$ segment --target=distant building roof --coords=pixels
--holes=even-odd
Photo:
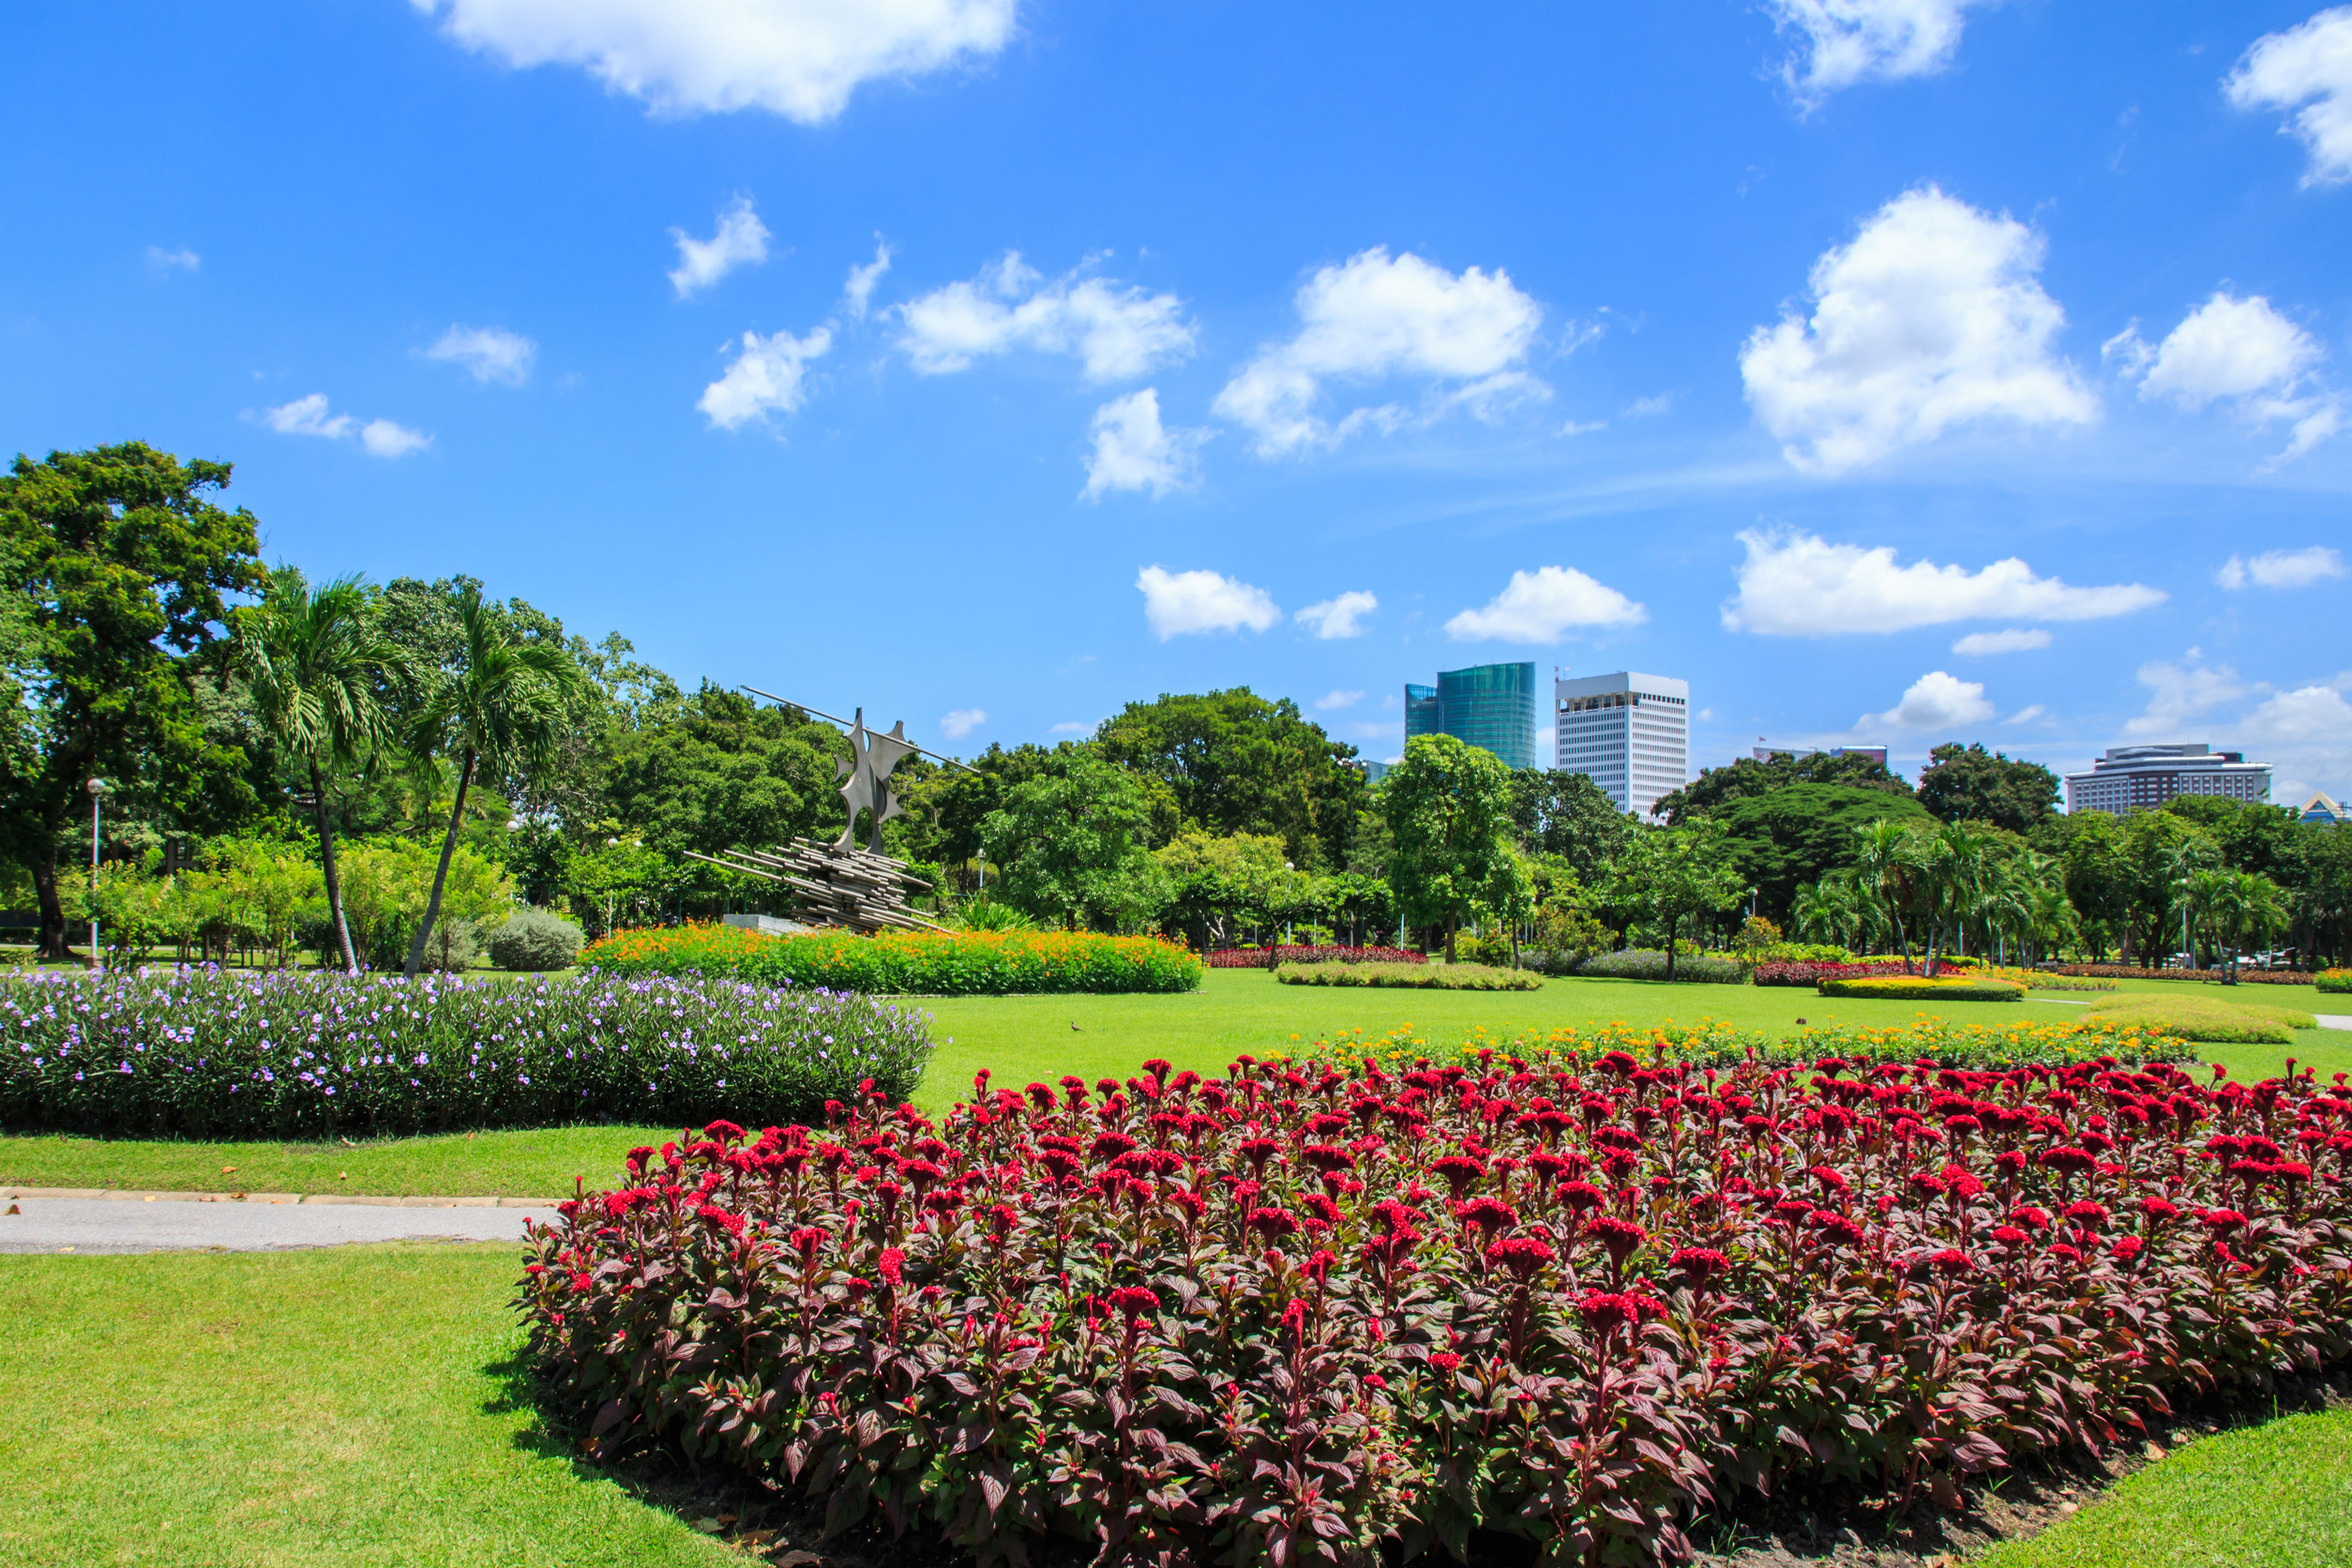
[[[2299,819],[2303,822],[2335,825],[2345,822],[2345,810],[2341,805],[2324,792],[2315,792],[2302,805]]]

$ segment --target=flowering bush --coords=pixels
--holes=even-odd
[[[1073,992],[1177,992],[1199,988],[1204,966],[1189,950],[1159,939],[1055,931],[891,932],[868,937],[830,931],[777,939],[722,925],[691,924],[675,927],[626,930],[591,945],[580,955],[581,967],[620,974],[690,973],[869,993],[946,995]]]
[[[2230,972],[2217,969],[2200,970],[2170,968],[2149,968],[2118,965],[2064,964],[2048,966],[2048,972],[2065,975],[2116,979],[2151,979],[2221,981],[2228,980]],[[2312,972],[2287,970],[2239,969],[2235,977],[2244,983],[2288,985],[2309,985],[2316,978]]]
[[[1285,985],[1499,991],[1541,989],[1544,980],[1527,971],[1469,963],[1444,965],[1338,962],[1329,962],[1295,968],[1286,964],[1274,976]]]
[[[1759,963],[1753,972],[1753,984],[1761,987],[1816,987],[1821,980],[1859,978],[1891,974],[1899,975],[1913,972],[1916,967],[1897,958],[1842,961],[1797,961]]]
[[[1273,968],[1278,965],[1336,962],[1426,964],[1427,956],[1414,950],[1378,946],[1280,944],[1265,948],[1233,948],[1212,951],[1205,957],[1210,968]]]
[[[1896,974],[1850,978],[1828,977],[1817,982],[1818,993],[1827,998],[1990,1002],[2020,1002],[2026,989],[2012,982],[1970,976],[1935,977]]]
[[[2314,1365],[2352,1349],[2352,1090],[2295,1075],[2253,1086],[2107,1062],[1986,1073],[1822,1059],[1804,1068],[1698,1069],[1620,1051],[1543,1064],[1489,1051],[1466,1063],[1236,1063],[1219,1081],[1149,1062],[1136,1078],[976,1092],[939,1123],[875,1095],[812,1128],[710,1125],[703,1139],[631,1152],[624,1187],[581,1198],[532,1237],[521,1304],[552,1391],[580,1410],[597,1452],[660,1440],[826,1498],[829,1530],[878,1511],[894,1531],[924,1526],[992,1565],[1050,1532],[1093,1541],[1108,1560],[1200,1563],[1372,1562],[1492,1530],[1531,1539],[1558,1562],[1689,1556],[1683,1522],[1749,1488],[1835,1481],[1956,1504],[1956,1482],[2047,1448],[2111,1445],[2175,1394]]]
[[[827,1100],[852,1098],[862,1079],[901,1095],[913,1092],[932,1048],[922,1015],[861,997],[707,980],[590,978],[560,983],[399,978],[313,973],[237,974],[187,969],[0,979],[0,1124],[98,1135],[274,1138],[553,1124],[606,1119],[688,1123],[718,1113],[777,1121],[817,1116]]]
[[[2315,988],[2321,992],[2334,994],[2352,993],[2352,970],[2331,969],[2320,973],[2314,977]]]

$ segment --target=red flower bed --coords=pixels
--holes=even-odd
[[[1237,948],[1214,951],[1206,957],[1210,968],[1270,968],[1278,963],[1357,962],[1427,963],[1426,955],[1414,951],[1391,947],[1294,944],[1262,948]]]
[[[2117,965],[2066,964],[2048,966],[2050,972],[2072,976],[2127,979],[2186,979],[2220,982],[2228,978],[2228,971],[2217,969],[2194,970],[2174,968],[2161,969]],[[2236,978],[2244,983],[2284,985],[2312,985],[2316,977],[2313,972],[2281,970],[2239,969]]]
[[[2322,1363],[2352,1349],[2352,1089],[2295,1080],[2198,1085],[2176,1068],[2099,1063],[1992,1073],[1901,1064],[1698,1071],[1612,1052],[1593,1063],[1483,1058],[1470,1067],[1237,1063],[1218,1081],[1149,1063],[1138,1078],[988,1092],[939,1122],[881,1100],[837,1111],[825,1130],[710,1128],[686,1144],[633,1152],[626,1188],[583,1198],[534,1234],[522,1304],[553,1395],[579,1410],[600,1455],[652,1440],[798,1485],[842,1527],[877,1509],[894,1530],[930,1529],[991,1565],[1048,1532],[1095,1541],[1108,1560],[1206,1563],[1376,1562],[1386,1541],[1409,1556],[1485,1528],[1533,1538],[1560,1561],[1682,1557],[1691,1513],[1785,1481],[1844,1482],[1907,1502],[2040,1449],[2109,1446],[2175,1393]]]
[[[1842,962],[1772,961],[1756,965],[1752,983],[1767,987],[1814,987],[1822,979],[1858,978],[1883,975],[1906,975],[1918,972],[1920,966],[1894,957]]]

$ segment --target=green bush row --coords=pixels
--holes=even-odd
[[[1276,980],[1284,985],[1334,987],[1387,988],[1482,991],[1519,991],[1540,989],[1544,981],[1529,972],[1466,963],[1440,965],[1370,962],[1357,963],[1329,962],[1304,966],[1284,966],[1274,972]]]
[[[1200,958],[1184,947],[1154,938],[1054,931],[892,932],[869,937],[831,930],[777,939],[718,924],[624,931],[584,949],[579,962],[586,970],[615,974],[699,974],[867,994],[932,995],[1066,993],[1167,993],[1198,989],[1205,970]]]
[[[2000,980],[1948,980],[1913,976],[1872,976],[1843,979],[1826,978],[1818,982],[1819,994],[1831,998],[1954,1002],[2019,1002],[2025,994],[2023,987]]]

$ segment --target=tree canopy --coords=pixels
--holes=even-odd
[[[1987,751],[1983,745],[1949,743],[1933,747],[1929,766],[1922,772],[1914,793],[1920,805],[1945,822],[1983,822],[2020,834],[2027,833],[2055,812],[2059,794],[2059,777],[2045,766]]]
[[[1658,798],[1652,814],[1670,823],[1679,823],[1688,816],[1714,811],[1737,800],[1751,798],[1800,784],[1831,785],[1868,790],[1900,797],[1911,796],[1910,786],[1874,759],[1854,753],[1833,756],[1824,752],[1802,757],[1781,751],[1766,761],[1743,757],[1726,766],[1702,770],[1698,777],[1684,788]]]
[[[1789,921],[1797,887],[1855,865],[1857,854],[1856,829],[1877,818],[1929,823],[1933,819],[1915,800],[1875,788],[1802,782],[1733,800],[1708,814],[1723,828],[1725,849],[1744,887],[1757,888],[1757,910],[1784,925]]]
[[[1333,739],[1290,700],[1269,701],[1242,686],[1201,694],[1162,695],[1150,702],[1132,702],[1098,729],[1094,743],[1109,761],[1165,786],[1180,821],[1163,825],[1163,839],[1190,825],[1216,835],[1272,835],[1283,838],[1290,859],[1302,867],[1345,867],[1356,812],[1364,802],[1365,786],[1352,747]]]
[[[1495,755],[1446,734],[1414,736],[1406,746],[1402,761],[1383,778],[1380,793],[1395,844],[1389,877],[1409,920],[1444,927],[1449,959],[1460,927],[1476,913],[1507,873],[1505,864],[1514,850],[1510,813],[1512,794],[1511,772]]]

